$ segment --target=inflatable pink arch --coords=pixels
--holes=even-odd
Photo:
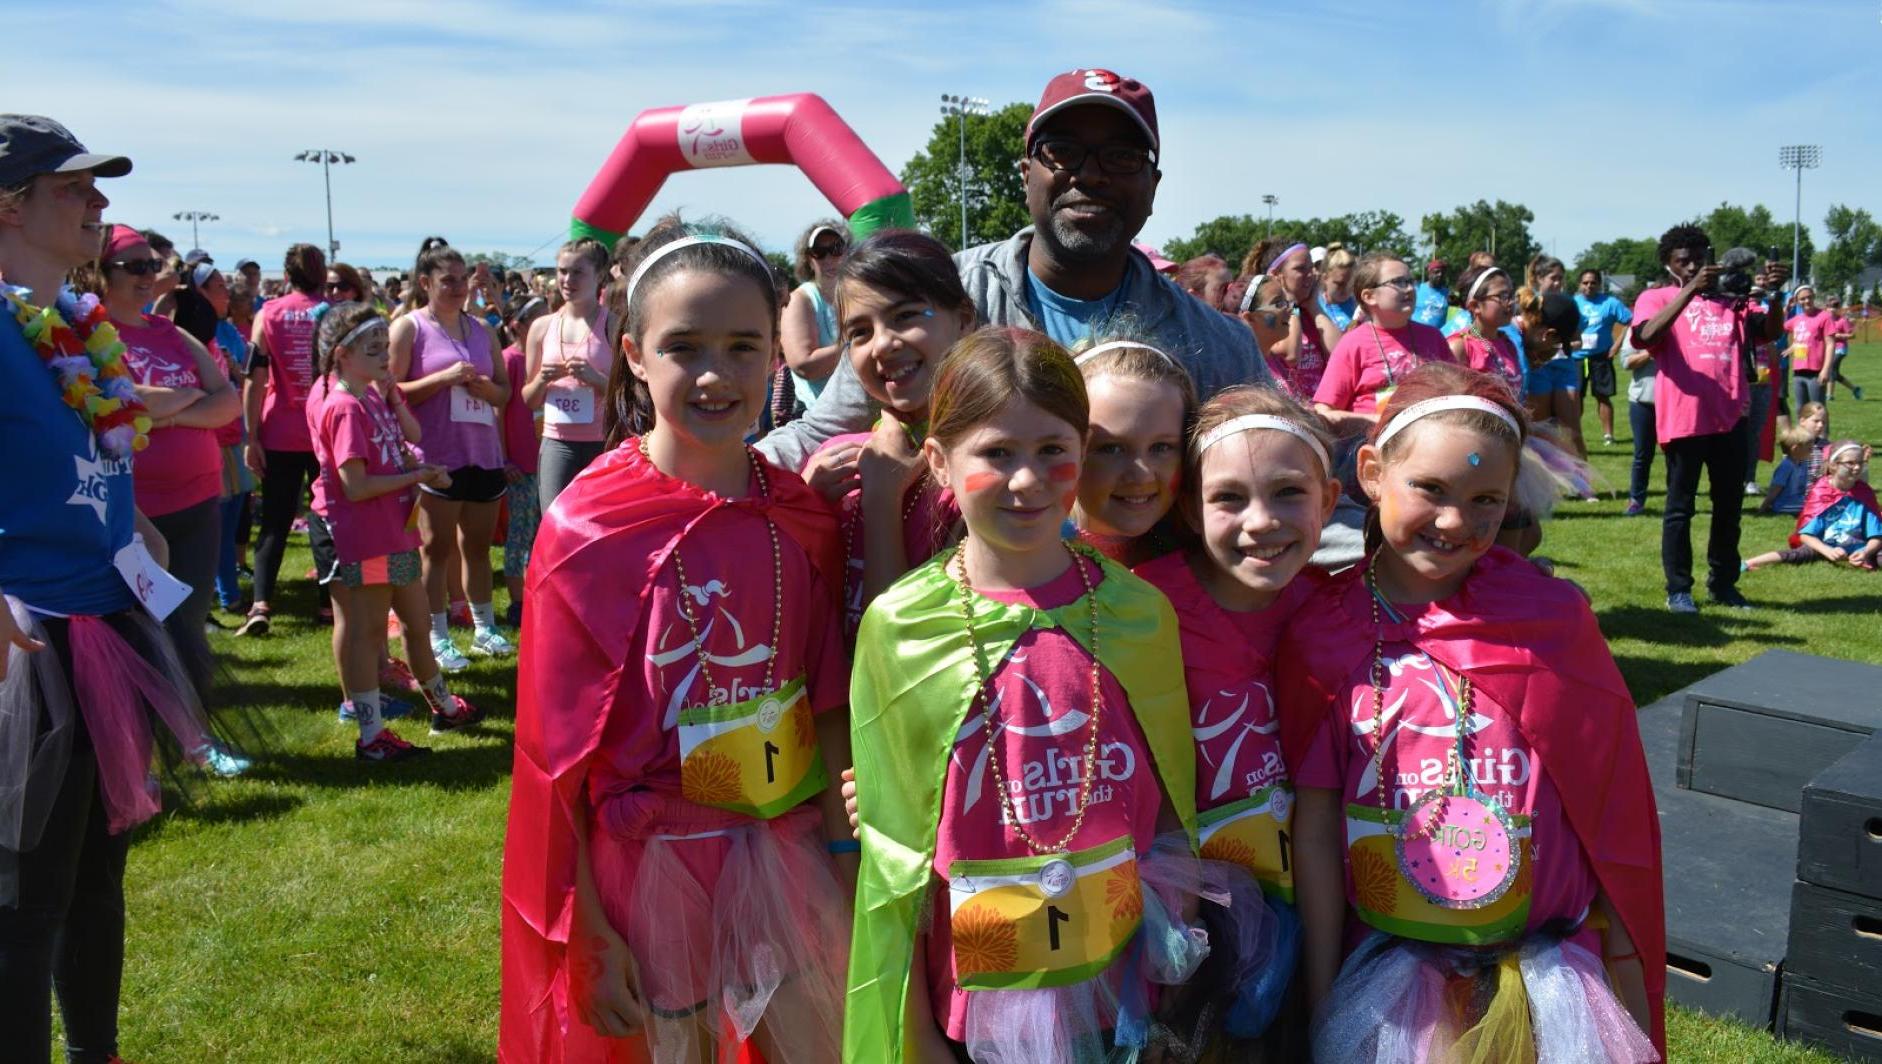
[[[914,227],[912,204],[906,189],[820,96],[800,93],[651,109],[638,115],[577,203],[570,226],[571,238],[592,237],[611,247],[637,220],[670,174],[691,169],[758,164],[794,164],[847,219],[853,235],[858,239],[879,228]]]

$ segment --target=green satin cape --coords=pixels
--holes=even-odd
[[[904,1013],[914,942],[930,882],[948,760],[980,681],[963,620],[959,584],[945,572],[951,551],[915,569],[873,602],[862,620],[853,665],[850,710],[862,845],[847,993],[844,1050],[846,1062],[904,1060]],[[1163,791],[1196,846],[1195,760],[1176,618],[1165,596],[1120,565],[1089,552],[1079,551],[1103,567],[1097,598],[1103,664],[1120,683],[1149,747]],[[1089,650],[1088,609],[1083,599],[1051,611],[1001,603],[975,594],[970,601],[989,670],[996,669],[1020,637],[1034,627],[1060,627]]]

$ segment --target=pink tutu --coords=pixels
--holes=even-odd
[[[649,1037],[656,1062],[697,1061],[707,1039],[720,1042],[714,1056],[733,1060],[739,1043],[755,1037],[770,1064],[811,1064],[840,1058],[843,995],[851,909],[823,847],[820,814],[804,807],[769,821],[741,821],[728,825],[696,822],[691,803],[668,798],[668,815],[644,818],[645,836],[622,838],[602,829],[594,834],[591,849],[593,873],[606,916],[624,935],[636,960],[642,994],[649,1007]],[[736,1040],[716,1037],[728,1029]]]

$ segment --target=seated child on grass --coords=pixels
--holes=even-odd
[[[1815,448],[1815,442],[1810,432],[1801,426],[1793,426],[1779,433],[1777,441],[1785,456],[1773,470],[1765,496],[1760,505],[1760,511],[1771,513],[1800,514],[1810,485],[1808,470]]]
[[[1882,551],[1882,518],[1873,489],[1862,479],[1872,448],[1851,439],[1830,446],[1823,476],[1813,485],[1803,507],[1790,549],[1770,552],[1747,560],[1747,570],[1774,564],[1801,564],[1822,560],[1845,563],[1873,571],[1878,553]]]

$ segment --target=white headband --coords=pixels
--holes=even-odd
[[[771,266],[764,257],[748,245],[736,239],[710,234],[703,234],[685,237],[666,243],[651,253],[639,264],[630,277],[625,296],[631,302],[634,291],[640,281],[653,265],[668,254],[692,246],[715,244],[737,248],[747,254],[769,274]]]
[[[356,326],[337,342],[335,346],[349,346],[356,339],[375,328],[387,326],[386,319],[377,315],[373,316]]]
[[[1273,415],[1256,413],[1238,416],[1214,428],[1202,437],[1197,450],[1199,457],[1216,444],[1229,437],[1248,431],[1265,429],[1286,433],[1306,443],[1320,461],[1324,472],[1331,472],[1330,458],[1323,444],[1309,431],[1293,421]]]
[[[1395,414],[1375,441],[1375,445],[1382,449],[1393,437],[1415,421],[1434,414],[1449,411],[1473,411],[1490,414],[1504,423],[1519,440],[1523,434],[1518,422],[1499,404],[1471,395],[1446,395],[1418,402]]]
[[[1075,356],[1074,361],[1075,365],[1082,366],[1088,361],[1098,355],[1107,351],[1132,348],[1146,350],[1156,355],[1172,366],[1176,365],[1175,361],[1166,353],[1148,344],[1127,340],[1117,340],[1099,344]]]
[[[1846,452],[1853,451],[1860,453],[1863,448],[1861,444],[1854,442],[1847,442],[1831,451],[1825,461],[1826,465],[1834,463],[1836,459]]]
[[[1466,305],[1473,300],[1482,286],[1493,276],[1497,275],[1508,276],[1500,267],[1490,267],[1475,280],[1470,287],[1465,297]]]

